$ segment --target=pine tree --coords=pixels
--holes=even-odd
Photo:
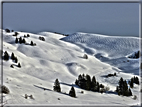
[[[74,87],[72,85],[70,92],[69,91],[69,96],[74,97],[76,97],[76,95]]]
[[[134,83],[133,85],[134,82],[134,79],[132,78],[131,77],[130,86],[132,88],[134,87]]]
[[[27,33],[27,37],[30,37],[29,33],[28,35]]]
[[[94,75],[92,78],[91,85],[91,90],[94,91],[95,91],[96,84],[96,80]]]
[[[12,51],[11,58],[13,61],[15,58],[14,53]]]
[[[18,67],[21,68],[20,62],[19,64],[18,62]]]
[[[22,43],[26,43],[25,38],[24,40],[23,38]]]
[[[85,89],[88,90],[92,89],[91,88],[91,80],[90,75],[87,74],[86,77],[86,85]]]
[[[18,43],[18,38],[16,36],[15,43]]]
[[[78,80],[76,78],[75,84],[78,85]]]
[[[139,81],[138,77],[135,77],[135,83],[139,85]]]
[[[53,87],[54,89],[54,91],[61,92],[60,84],[58,80],[59,79],[56,79]]]
[[[16,58],[14,59],[16,64],[18,61],[17,57],[14,57]]]
[[[132,93],[130,87],[129,90],[129,96],[132,96]]]
[[[33,41],[31,41],[31,46],[33,46]]]
[[[19,38],[19,42],[21,45],[22,41],[22,37]]]
[[[7,51],[4,52],[4,58],[3,56],[4,60],[8,61],[9,59],[9,53],[8,55]]]

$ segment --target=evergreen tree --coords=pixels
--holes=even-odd
[[[76,78],[75,84],[78,85],[78,80]]]
[[[33,41],[32,40],[30,44],[31,44],[32,47],[33,45]]]
[[[27,33],[27,37],[30,37],[29,33],[28,35]]]
[[[59,79],[56,79],[53,87],[54,89],[54,91],[61,92],[60,84],[58,80]]]
[[[12,51],[11,58],[13,61],[15,58],[14,53]]]
[[[10,33],[10,30],[9,29],[5,29],[6,32],[9,33]]]
[[[85,89],[88,90],[92,89],[91,88],[91,80],[90,75],[87,74],[86,77],[86,85]]]
[[[22,43],[26,43],[25,38],[24,40],[23,38]]]
[[[69,91],[69,96],[74,97],[76,97],[76,95],[74,87],[72,85],[70,92]]]
[[[135,80],[134,80],[136,84],[140,85],[139,84],[139,80],[138,77],[135,77]]]
[[[94,91],[95,91],[96,84],[96,80],[94,75],[92,78],[91,85],[91,90]]]
[[[8,61],[6,60],[9,60],[9,53],[8,55],[7,51],[4,52],[4,58],[3,56],[4,60]]]
[[[16,64],[18,61],[17,57],[14,57],[16,58],[14,59]]]
[[[22,37],[19,38],[19,42],[21,45],[22,41]]]
[[[19,64],[18,62],[18,67],[21,68],[20,62]]]
[[[129,90],[129,96],[132,96],[132,93],[130,87]]]
[[[16,36],[15,43],[18,43],[18,38]]]
[[[132,78],[131,77],[130,86],[132,89],[134,87],[133,82],[134,84],[134,79]]]
[[[99,92],[100,90],[99,82],[97,82],[96,87],[96,91]]]

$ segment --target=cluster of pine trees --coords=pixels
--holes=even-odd
[[[15,56],[13,52],[12,53],[10,57],[7,51],[5,51],[3,56],[3,54],[2,53],[3,57],[2,55],[3,60],[8,61],[11,57],[11,61],[12,59],[16,64],[18,62],[18,58]],[[21,67],[20,63],[19,62],[17,66],[20,67]],[[12,64],[10,67],[14,68]]]
[[[132,77],[130,81],[129,82],[131,88],[135,87],[134,86],[134,83],[139,85],[139,81],[138,77],[134,77],[136,76]]]
[[[15,43],[21,43],[19,44],[24,43],[25,45],[26,42],[24,38],[22,40],[22,37],[18,38],[16,38],[15,41]]]
[[[101,89],[100,85],[101,86],[105,86],[101,84],[101,85],[99,83],[98,81],[97,83],[95,76],[92,77],[92,81],[90,75],[86,74],[86,77],[83,73],[81,76],[81,73],[78,77],[78,81],[76,78],[75,84],[79,86],[81,88],[86,90],[90,90],[96,92],[100,92],[100,87]]]
[[[45,38],[40,36],[39,39],[40,40],[45,41]]]
[[[136,59],[140,57],[141,56],[141,52],[140,51],[136,52],[135,52],[133,57],[132,55],[127,58],[136,58]]]
[[[57,92],[61,92],[61,89],[60,84],[57,78],[54,83],[53,90]],[[69,96],[74,97],[76,97],[76,95],[74,87],[72,86],[70,91],[69,92]]]
[[[122,76],[119,81],[119,86],[116,87],[116,91],[118,94],[119,95],[128,96],[132,96],[132,93],[130,87],[129,89],[126,81],[127,80],[123,80]]]

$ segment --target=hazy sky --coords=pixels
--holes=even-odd
[[[135,36],[139,36],[139,4],[137,3],[3,3],[3,29],[8,28],[12,30],[24,31],[36,33],[43,31],[50,31],[64,33],[72,33],[79,32],[94,33],[110,35],[114,35]]]

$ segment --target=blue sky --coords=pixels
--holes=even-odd
[[[139,4],[137,3],[3,3],[3,29],[7,28],[19,31],[25,31],[34,33],[38,33],[43,31],[47,31],[65,33],[71,33],[80,32],[93,33],[118,36],[139,36]]]

